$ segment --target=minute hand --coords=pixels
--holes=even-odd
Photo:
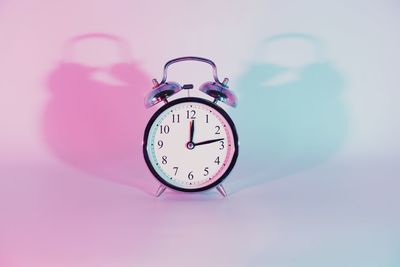
[[[214,139],[201,142],[193,144],[195,145],[195,146],[208,144],[224,140],[224,138],[220,138],[218,139]]]

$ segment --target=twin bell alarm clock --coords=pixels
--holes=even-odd
[[[237,103],[236,97],[229,89],[227,84],[229,80],[225,78],[221,83],[218,78],[216,64],[209,59],[198,57],[180,57],[169,61],[165,64],[161,83],[153,78],[153,89],[145,99],[145,107],[149,108],[161,102],[164,104],[153,114],[145,128],[143,146],[143,155],[149,170],[160,183],[156,196],[160,196],[168,188],[174,190],[186,192],[197,192],[207,190],[215,187],[222,195],[227,196],[222,183],[234,167],[238,156],[238,135],[234,124],[228,113],[217,104],[222,103],[235,107]],[[169,101],[168,98],[184,90],[193,90],[193,84],[181,85],[172,81],[167,81],[167,70],[170,65],[183,61],[198,61],[209,64],[212,68],[214,81],[206,82],[200,86],[199,90],[211,97],[213,101],[204,98],[185,96]]]

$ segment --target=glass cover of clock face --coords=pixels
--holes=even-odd
[[[149,124],[146,130],[145,141],[145,157],[148,165],[157,178],[168,185],[180,189],[196,189],[209,187],[219,183],[221,178],[225,177],[233,166],[237,156],[237,136],[232,122],[223,110],[219,111],[206,101],[193,100],[179,101],[176,103],[170,102],[166,109],[162,110],[154,115]]]

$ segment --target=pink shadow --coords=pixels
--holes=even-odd
[[[74,62],[61,62],[48,74],[47,86],[51,96],[45,108],[43,116],[43,133],[49,149],[61,160],[78,169],[112,181],[137,187],[146,192],[153,191],[156,183],[147,169],[142,154],[142,143],[143,133],[148,117],[143,103],[144,96],[151,88],[151,79],[134,61],[129,58],[129,48],[126,42],[116,36],[100,33],[90,33],[72,38],[66,44],[66,48],[69,52],[74,45],[83,41],[95,44],[98,40],[111,42],[119,52],[119,61],[105,68],[96,67]],[[109,83],[95,78],[98,74],[110,78],[113,82]]]

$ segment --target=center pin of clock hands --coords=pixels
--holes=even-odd
[[[186,147],[190,150],[194,149],[195,145],[196,146],[202,145],[209,144],[220,141],[224,140],[224,138],[212,139],[196,143],[193,142],[194,132],[194,120],[192,120],[189,125],[190,131],[189,141],[186,145]]]

